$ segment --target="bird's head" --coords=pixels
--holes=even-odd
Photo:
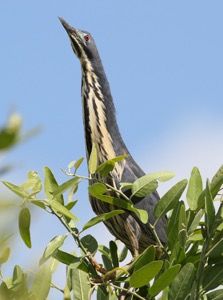
[[[77,57],[83,62],[83,61],[87,60],[91,60],[98,57],[98,53],[97,48],[95,42],[90,33],[83,30],[81,30],[71,27],[65,20],[60,17],[59,18],[68,35],[70,39],[72,48]]]

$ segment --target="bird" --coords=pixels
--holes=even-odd
[[[67,23],[63,18],[59,17],[61,22],[69,37],[73,51],[79,60],[81,65],[82,76],[81,87],[83,118],[85,135],[86,151],[87,161],[89,159],[93,146],[96,147],[98,158],[98,165],[112,158],[119,156],[126,155],[125,159],[117,163],[115,168],[106,178],[107,182],[116,189],[120,188],[120,183],[125,182],[132,183],[145,174],[133,158],[126,146],[120,133],[116,118],[115,108],[108,80],[95,42],[91,34],[87,31],[74,28]],[[124,213],[116,215],[111,218],[107,219],[104,223],[112,235],[117,239],[123,242],[130,251],[134,259],[151,245],[157,246],[157,240],[152,231],[150,224],[154,224],[155,220],[154,213],[154,209],[157,203],[160,199],[158,192],[155,191],[144,197],[132,197],[132,202],[136,208],[145,210],[148,214],[148,223],[143,224],[134,212],[126,210]],[[97,215],[110,212],[117,208],[107,203],[90,196],[90,202],[93,210]],[[156,224],[155,230],[158,237],[164,247],[167,243],[167,238],[166,231],[167,219],[164,215]],[[131,197],[131,189],[126,189],[125,194]]]

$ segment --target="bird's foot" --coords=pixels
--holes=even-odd
[[[87,255],[90,260],[92,264],[98,272],[104,275],[108,272],[103,268],[101,266],[95,259],[89,251],[87,254]]]
[[[88,256],[92,264],[98,272],[102,275],[101,278],[97,278],[92,281],[95,283],[102,283],[106,282],[110,280],[113,280],[118,277],[122,275],[123,273],[128,274],[128,270],[129,264],[128,264],[124,266],[119,268],[115,268],[114,270],[108,271],[102,267],[101,266],[92,255],[91,253],[88,253]]]

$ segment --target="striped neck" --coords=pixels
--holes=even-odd
[[[109,159],[116,157],[116,156],[126,154],[127,150],[119,132],[116,120],[114,106],[108,82],[102,66],[99,66],[100,74],[97,74],[94,69],[94,65],[87,61],[88,62],[82,63],[82,97],[83,113],[85,132],[86,147],[87,153],[87,158],[89,158],[93,142],[96,146],[98,154],[99,164]]]

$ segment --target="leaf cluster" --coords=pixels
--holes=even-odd
[[[9,116],[7,121],[5,125],[0,128],[0,155],[5,152],[10,150],[19,144],[23,142],[40,132],[40,127],[36,127],[25,133],[21,133],[22,123],[22,119],[19,113],[14,112],[9,115]],[[6,173],[13,168],[13,164],[6,164],[0,167],[0,176],[1,176]]]
[[[128,251],[125,246],[120,250],[118,241],[110,241],[109,246],[98,244],[97,239],[86,232],[89,228],[127,210],[133,212],[144,223],[148,222],[148,212],[135,208],[131,200],[133,196],[144,197],[156,189],[159,182],[171,179],[175,175],[171,172],[164,171],[146,175],[140,178],[133,183],[122,183],[119,189],[115,189],[104,180],[125,157],[117,157],[98,166],[97,159],[97,153],[93,150],[89,162],[89,176],[81,176],[76,174],[84,158],[69,164],[68,171],[63,171],[72,178],[59,185],[49,167],[44,167],[44,178],[43,183],[36,172],[29,172],[27,180],[20,186],[7,182],[2,182],[21,200],[21,208],[18,218],[18,223],[20,235],[27,247],[32,248],[30,226],[31,220],[30,205],[34,205],[55,216],[55,220],[61,223],[67,230],[67,234],[54,236],[46,247],[40,261],[40,269],[34,278],[31,284],[27,284],[27,274],[23,272],[19,266],[15,267],[12,278],[6,280],[2,276],[2,282],[0,286],[0,298],[7,300],[9,296],[16,300],[17,292],[24,295],[23,299],[46,299],[51,288],[57,288],[63,295],[64,299],[90,299],[92,294],[96,294],[96,299],[117,299],[122,293],[126,294],[126,299],[175,299],[179,300],[222,299],[223,291],[220,287],[223,281],[223,219],[221,187],[223,183],[223,165],[217,172],[211,181],[203,182],[198,168],[194,167],[188,183],[184,178],[163,195],[155,208],[154,213],[156,219],[155,224],[150,224],[157,241],[157,245],[150,246],[129,264],[123,266],[123,262],[126,258]],[[81,228],[77,226],[78,218],[74,212],[77,201],[72,200],[82,180],[90,180],[89,193],[99,201],[103,201],[115,205],[117,209],[105,214],[94,217]],[[56,287],[52,282],[52,275],[58,265],[54,262],[66,265],[67,271],[66,287]],[[155,228],[157,221],[168,213],[167,235],[169,240],[165,248],[156,233]],[[71,237],[79,250],[76,254],[62,250],[67,237]],[[7,246],[0,256],[0,264],[6,264],[11,251]],[[122,190],[128,186],[132,193],[129,198]],[[43,185],[45,196],[44,200],[38,197]],[[96,254],[101,256],[100,265],[95,258]],[[63,194],[69,190],[69,194],[66,200]],[[157,260],[157,246],[161,254]],[[186,201],[181,200],[186,190]]]

